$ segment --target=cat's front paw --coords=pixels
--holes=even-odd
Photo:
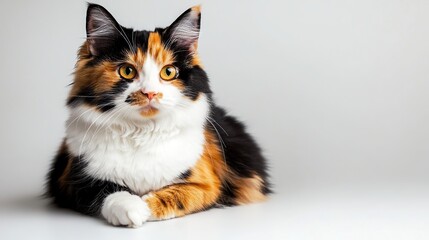
[[[140,227],[143,223],[147,221],[151,214],[151,212],[146,202],[142,200],[139,196],[130,194],[129,192],[121,191],[123,192],[118,192],[108,195],[104,201],[101,212],[102,216],[110,223],[116,226],[121,225],[135,228]]]

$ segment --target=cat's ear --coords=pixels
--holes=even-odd
[[[192,52],[195,52],[197,47],[200,30],[201,12],[201,6],[196,6],[191,8],[190,8],[179,16],[170,26],[166,28],[165,33],[168,39],[169,43],[173,44],[177,47],[181,48],[186,49]]]
[[[120,34],[118,30],[120,26],[111,14],[103,7],[99,5],[95,4],[89,4],[87,10],[86,23],[87,39],[89,50],[91,54],[96,56],[100,54],[104,51],[109,49],[114,43]]]

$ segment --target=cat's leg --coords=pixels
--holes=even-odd
[[[190,213],[204,210],[214,205],[220,193],[220,188],[214,185],[201,183],[183,183],[179,184],[174,184],[157,191],[148,194],[143,197],[150,209],[151,213],[150,220],[160,220],[173,218],[183,216]]]
[[[221,160],[219,151],[210,151],[210,146],[208,146],[202,157],[190,171],[182,183],[173,184],[152,192],[142,197],[145,201],[150,209],[151,213],[151,220],[159,220],[172,218],[182,216],[191,213],[204,210],[214,205],[218,199],[221,193],[222,184],[219,176],[222,171],[224,166]]]

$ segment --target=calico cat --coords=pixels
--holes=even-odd
[[[87,39],[80,48],[73,81],[67,104],[70,114],[67,124],[66,135],[52,164],[47,183],[47,192],[57,206],[73,209],[88,215],[102,215],[110,224],[134,227],[141,226],[145,221],[168,219],[207,209],[216,206],[231,206],[264,200],[270,191],[266,163],[258,145],[246,131],[244,125],[214,104],[207,74],[203,69],[197,54],[197,43],[199,35],[201,14],[199,6],[188,9],[166,28],[157,28],[153,31],[137,31],[121,26],[104,7],[94,4],[88,4],[86,21]]]

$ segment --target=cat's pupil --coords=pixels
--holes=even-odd
[[[132,69],[129,67],[127,67],[126,70],[126,75],[130,75],[132,73]]]
[[[166,72],[167,76],[170,76],[172,72],[170,68],[166,68]]]

